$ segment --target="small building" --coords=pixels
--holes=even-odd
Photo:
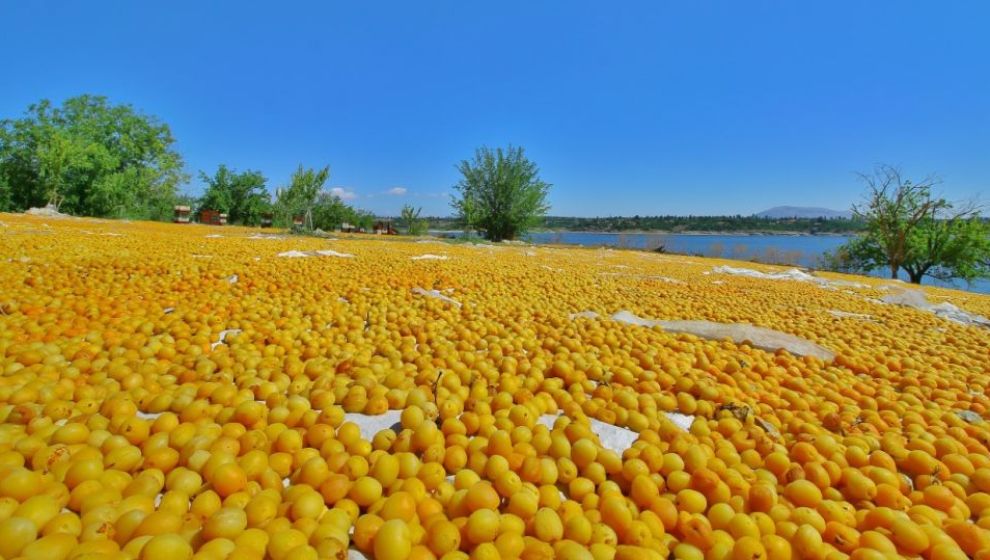
[[[228,215],[225,213],[221,213],[215,210],[208,209],[204,209],[200,211],[199,217],[200,223],[210,225],[226,225]]]
[[[190,223],[191,215],[191,207],[183,205],[175,205],[174,208],[174,217],[173,219],[174,223]]]
[[[374,224],[373,230],[374,234],[381,235],[397,235],[398,231],[392,227],[391,221],[379,221]]]
[[[303,215],[296,215],[292,217],[292,222],[294,226],[303,226],[305,221],[305,216]]]
[[[272,227],[273,223],[273,213],[268,212],[266,213],[262,213],[261,220],[260,224],[262,228],[268,228]]]

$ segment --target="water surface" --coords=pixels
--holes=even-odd
[[[537,232],[526,235],[526,240],[539,244],[554,243],[587,246],[607,246],[654,250],[662,244],[667,252],[733,259],[771,264],[795,265],[812,268],[821,268],[823,255],[828,251],[833,251],[849,240],[849,236],[833,235],[809,235],[691,234],[622,233],[569,232]],[[923,283],[990,294],[990,280],[981,280],[968,284],[962,281],[942,282],[926,278]],[[886,276],[883,271],[876,271],[873,275]]]

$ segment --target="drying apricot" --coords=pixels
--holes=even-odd
[[[7,558],[235,558],[285,560],[344,558],[353,548],[370,557],[420,560],[486,558],[605,560],[708,559],[981,558],[990,547],[990,332],[923,310],[875,302],[901,287],[888,281],[636,251],[371,238],[347,234],[325,239],[238,228],[3,215],[0,251],[0,556]],[[809,355],[752,340],[678,331],[700,321],[755,324],[814,344]],[[924,286],[929,301],[990,316],[990,297]]]

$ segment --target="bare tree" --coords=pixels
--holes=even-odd
[[[665,234],[648,233],[643,235],[644,241],[644,248],[648,250],[660,253],[665,253],[667,249],[667,245],[669,244],[669,239]]]
[[[916,183],[902,177],[900,170],[893,166],[883,164],[877,166],[873,173],[858,175],[868,188],[865,202],[853,206],[854,215],[867,222],[870,235],[874,237],[893,278],[897,278],[898,271],[908,259],[910,235],[925,218],[946,208],[948,204],[944,199],[932,197],[932,189],[941,182],[936,176],[930,175]]]

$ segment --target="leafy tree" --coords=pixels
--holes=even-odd
[[[422,235],[427,230],[428,222],[420,219],[421,208],[415,208],[407,203],[401,210],[400,217],[400,221],[405,228],[408,235]]]
[[[7,178],[2,174],[0,174],[0,211],[7,211],[11,210],[11,189]]]
[[[873,270],[879,267],[876,263],[883,263],[884,255],[879,245],[875,243],[873,238],[867,235],[859,235],[852,238],[834,251],[826,251],[821,258],[822,269],[849,273]]]
[[[329,177],[330,171],[329,166],[319,169],[306,169],[301,164],[292,175],[288,186],[278,191],[275,204],[275,211],[277,224],[282,227],[287,227],[292,224],[293,217],[300,215],[304,216],[304,227],[312,230],[313,224],[312,210],[317,201],[318,196]]]
[[[165,219],[171,216],[171,206],[177,195],[177,186],[185,180],[181,158],[173,148],[174,139],[168,126],[157,119],[137,112],[130,105],[112,105],[105,97],[85,95],[66,100],[60,107],[47,100],[29,106],[22,118],[0,120],[0,205],[15,212],[50,203],[65,212],[82,215]]]
[[[312,221],[313,227],[326,231],[330,231],[339,228],[342,224],[346,222],[350,223],[355,213],[354,209],[347,205],[337,195],[324,191],[317,195],[316,201],[312,211]]]
[[[942,280],[959,278],[969,282],[978,278],[990,275],[990,266],[986,265],[990,257],[990,227],[978,216],[979,212],[973,207],[942,216],[931,216],[922,221],[910,237],[909,246],[909,258],[902,266],[912,283],[920,283],[923,277],[927,276]]]
[[[957,209],[949,202],[932,194],[932,187],[938,182],[931,177],[917,183],[902,178],[899,170],[890,166],[879,166],[872,175],[861,175],[868,189],[865,203],[853,208],[855,215],[866,223],[866,230],[826,259],[831,267],[843,270],[864,270],[887,269],[892,279],[903,269],[912,283],[920,283],[925,276],[941,279],[960,278],[968,281],[990,274],[990,227],[979,217],[980,209],[976,204],[967,204]]]
[[[200,200],[199,206],[228,214],[228,222],[258,226],[261,221],[261,216],[271,208],[271,198],[265,186],[267,179],[259,172],[250,170],[239,173],[226,167],[226,165],[220,165],[212,177],[201,171],[200,176],[207,186],[203,196]]]
[[[540,180],[538,166],[525,157],[524,149],[511,146],[504,150],[499,148],[494,151],[486,147],[476,150],[473,160],[464,160],[457,166],[463,177],[456,187],[461,197],[452,199],[452,205],[467,228],[481,229],[489,240],[498,241],[514,238],[536,224],[549,208],[546,199],[551,185]]]
[[[451,225],[462,228],[465,234],[469,235],[476,230],[476,225],[479,221],[478,205],[475,200],[462,197],[461,201],[456,201],[458,214]]]
[[[361,209],[355,209],[348,218],[348,222],[357,228],[364,230],[366,232],[372,229],[376,220],[376,216],[371,212]]]

